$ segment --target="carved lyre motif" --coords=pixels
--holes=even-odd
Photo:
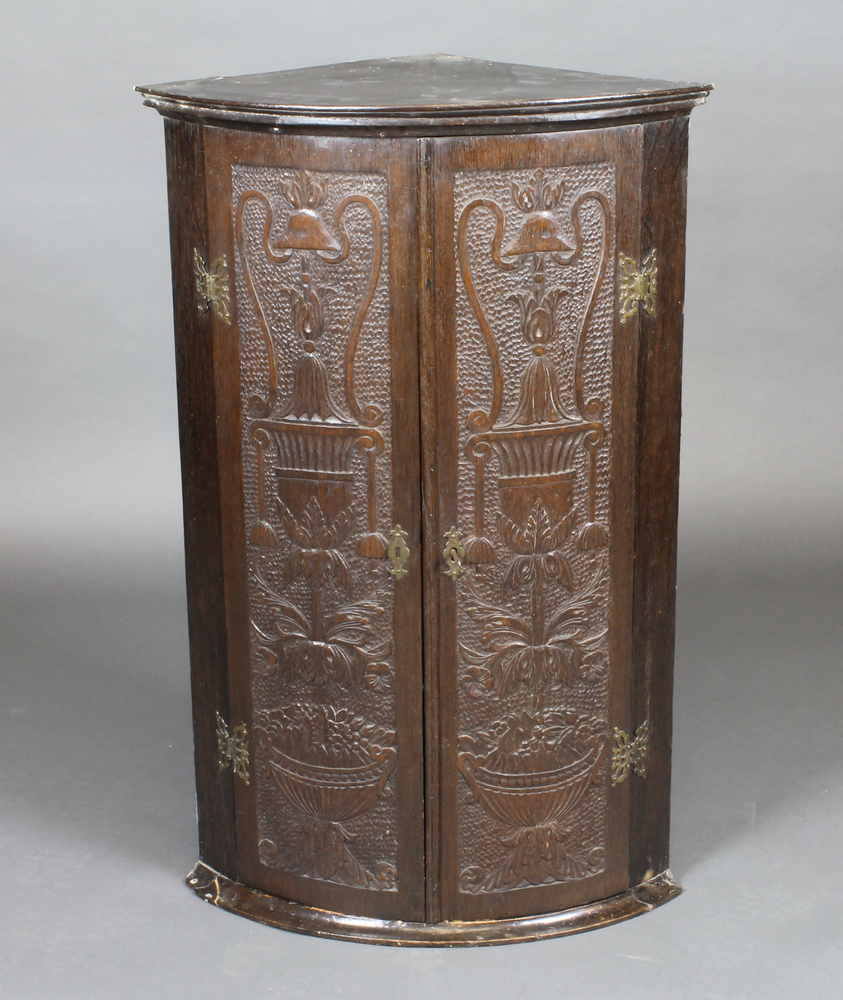
[[[348,195],[337,205],[334,235],[318,210],[325,200],[328,181],[304,171],[279,184],[284,198],[294,209],[281,236],[273,241],[274,218],[272,204],[265,192],[248,188],[239,198],[235,218],[235,232],[243,267],[243,274],[259,322],[267,363],[267,394],[253,396],[248,403],[251,415],[263,419],[272,417],[271,425],[251,424],[253,438],[258,450],[258,487],[261,498],[264,490],[265,451],[273,429],[286,431],[288,439],[327,434],[336,439],[339,425],[365,456],[368,492],[366,534],[357,541],[360,554],[369,558],[385,558],[387,541],[377,529],[375,490],[375,459],[383,450],[383,436],[375,429],[384,419],[380,408],[372,404],[361,408],[356,395],[354,369],[360,335],[380,277],[382,252],[382,225],[376,204],[366,195]],[[344,368],[345,390],[344,408],[332,400],[327,367],[317,350],[329,323],[329,302],[334,289],[317,286],[311,266],[312,255],[334,266],[348,260],[352,245],[344,225],[344,216],[352,205],[359,205],[368,213],[372,224],[372,263],[347,341]],[[264,216],[260,246],[267,260],[276,265],[285,265],[298,253],[300,258],[299,281],[282,287],[290,302],[293,328],[299,339],[302,353],[296,364],[292,390],[286,402],[278,406],[276,349],[261,294],[256,287],[244,223],[245,209],[253,199],[263,206]],[[261,517],[251,533],[255,542],[272,545],[275,532],[265,518],[265,503],[260,499]],[[348,464],[337,469],[323,449],[327,465],[308,466],[317,480],[320,472],[348,474]],[[314,458],[313,442],[299,441],[301,450]],[[348,456],[348,449],[340,448],[343,455]]]
[[[611,248],[611,208],[605,194],[596,190],[582,191],[571,206],[571,223],[577,243],[570,249],[554,212],[563,201],[564,183],[552,184],[541,169],[528,184],[512,185],[512,198],[524,216],[518,232],[502,249],[506,217],[499,203],[486,199],[475,199],[463,208],[456,231],[459,262],[465,289],[484,338],[492,373],[491,403],[488,410],[475,410],[468,415],[468,427],[475,432],[466,443],[466,454],[475,461],[474,533],[465,541],[468,561],[476,563],[492,562],[496,555],[485,531],[484,464],[493,451],[501,461],[501,502],[510,486],[548,503],[550,494],[564,496],[576,447],[582,443],[588,452],[589,496],[588,520],[580,537],[584,549],[607,544],[606,528],[594,522],[595,462],[593,454],[606,437],[600,418],[604,405],[600,399],[584,399],[584,354],[590,323],[606,274]],[[518,401],[511,415],[502,421],[503,381],[498,344],[475,284],[468,248],[468,227],[474,213],[481,209],[492,212],[496,224],[489,251],[493,264],[502,271],[521,269],[524,258],[530,261],[530,288],[508,297],[519,308],[521,332],[534,354],[522,374]],[[598,263],[579,330],[574,333],[573,398],[569,404],[562,398],[555,369],[546,358],[547,346],[558,336],[560,302],[571,293],[568,287],[549,287],[546,261],[563,268],[576,264],[584,253],[581,210],[588,201],[598,206],[602,219]]]
[[[366,179],[362,191],[347,193],[354,176],[287,170],[253,172],[244,175],[234,214],[239,270],[260,336],[241,328],[248,386],[258,390],[246,395],[244,436],[251,454],[246,506],[254,520],[250,535],[250,594],[258,795],[283,797],[283,828],[278,829],[275,808],[260,819],[261,862],[300,875],[371,889],[394,890],[397,885],[394,837],[385,839],[368,814],[393,809],[391,781],[397,762],[391,719],[394,676],[387,569],[387,540],[378,529],[379,460],[390,430],[380,406],[358,399],[357,355],[365,350],[366,364],[388,352],[388,326],[369,314],[382,280],[385,248],[381,212],[372,193],[384,191],[380,180]],[[382,583],[369,573],[370,559],[384,559]],[[377,350],[362,337],[381,336]]]

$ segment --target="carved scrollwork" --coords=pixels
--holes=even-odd
[[[248,308],[240,311],[243,386],[245,507],[250,518],[249,583],[255,721],[259,851],[262,863],[297,875],[383,891],[395,891],[398,881],[392,776],[398,764],[394,728],[393,587],[387,587],[387,541],[378,526],[378,514],[392,508],[390,477],[383,455],[391,456],[391,426],[386,418],[390,367],[387,274],[383,215],[387,207],[385,179],[377,175],[234,166],[237,279]]]
[[[461,809],[472,810],[471,833],[461,844],[461,891],[494,892],[591,877],[605,865],[606,795],[602,789],[608,768],[608,606],[607,445],[611,440],[611,323],[606,302],[614,241],[614,177],[610,164],[526,171],[457,174],[457,260],[468,309],[458,314],[461,356],[458,389],[462,397],[464,474],[459,513],[470,512],[474,533],[465,541],[466,561],[478,569],[459,578],[457,591],[461,688],[459,771],[469,792]],[[470,364],[474,361],[490,374],[482,383]],[[477,322],[479,341],[467,319]]]

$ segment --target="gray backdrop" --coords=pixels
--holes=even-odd
[[[843,10],[838,0],[627,0],[487,2],[221,0],[4,0],[0,16],[2,226],[0,379],[2,654],[0,665],[0,995],[14,1000],[322,997],[365,998],[630,998],[724,1000],[839,998],[843,981],[840,848],[843,817],[841,630],[841,134],[840,68]],[[386,949],[306,938],[266,928],[203,905],[179,882],[196,857],[162,124],[130,88],[135,84],[436,51],[593,71],[716,83],[710,103],[692,115],[672,860],[686,895],[650,915],[599,932],[537,944],[455,951]]]

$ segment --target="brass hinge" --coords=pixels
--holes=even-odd
[[[229,302],[229,279],[226,255],[223,255],[208,266],[199,250],[194,247],[193,256],[197,307],[200,315],[204,315],[212,308],[218,317],[228,324],[230,323]]]
[[[646,770],[650,729],[649,722],[645,720],[637,729],[633,738],[625,731],[615,728],[614,733],[615,745],[612,751],[612,787],[617,786],[628,778],[630,768],[639,778],[646,778]]]
[[[620,275],[620,319],[622,324],[635,315],[640,302],[645,312],[652,317],[656,317],[657,271],[658,273],[656,251],[652,250],[644,260],[639,271],[634,259],[619,253]]]
[[[406,542],[407,532],[397,523],[390,533],[390,540],[387,550],[387,554],[392,564],[392,568],[388,571],[398,580],[402,579],[408,572],[404,567],[411,554]]]
[[[216,717],[216,726],[218,750],[218,763],[221,772],[231,765],[234,773],[249,786],[249,776],[248,767],[250,760],[249,756],[247,727],[245,723],[238,724],[230,733],[227,725],[218,711]]]

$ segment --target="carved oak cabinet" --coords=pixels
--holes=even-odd
[[[138,88],[166,119],[201,857],[188,883],[211,903],[280,927],[361,941],[427,944],[470,944],[541,937],[591,928],[649,910],[679,891],[667,869],[672,662],[687,121],[707,86],[600,76],[436,55]]]

